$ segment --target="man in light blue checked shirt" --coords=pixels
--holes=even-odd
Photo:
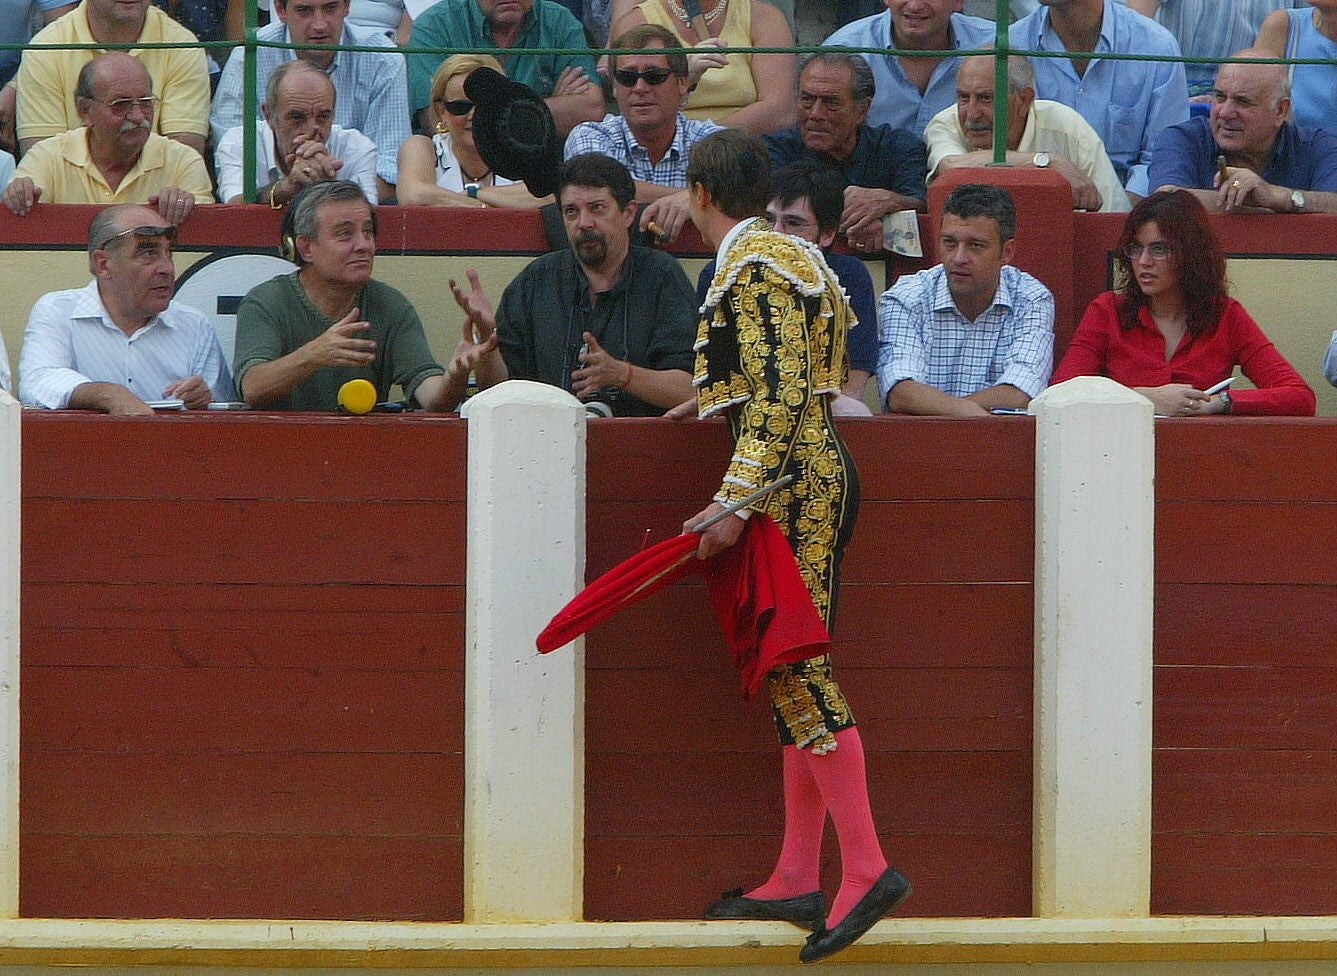
[[[687,56],[680,52],[657,54],[610,55],[610,74],[620,114],[609,114],[600,121],[577,124],[566,140],[564,154],[567,159],[589,152],[604,154],[623,164],[633,176],[637,202],[646,206],[639,219],[643,228],[653,221],[672,240],[689,219],[689,203],[686,190],[686,175],[692,145],[722,127],[709,120],[688,120],[680,110],[690,89]],[[611,44],[612,49],[630,50],[675,47],[679,43],[669,30],[655,24],[641,24],[626,31]]]
[[[945,204],[938,247],[943,263],[931,269],[900,278],[880,299],[878,378],[884,401],[892,412],[944,416],[985,416],[995,409],[1022,409],[1048,384],[1053,364],[1054,298],[1047,288],[1034,277],[1011,267],[1016,221],[1014,202],[1006,189],[980,184],[965,184],[952,191]]]

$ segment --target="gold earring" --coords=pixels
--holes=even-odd
[[[448,126],[443,120],[439,120],[434,127],[437,134],[445,134],[448,130]]]

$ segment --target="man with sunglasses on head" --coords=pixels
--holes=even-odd
[[[643,228],[653,221],[673,240],[690,217],[685,177],[693,144],[721,127],[709,120],[688,120],[681,110],[690,89],[687,56],[680,51],[657,54],[610,54],[610,73],[619,114],[608,114],[602,121],[582,123],[574,128],[566,141],[565,158],[596,151],[617,160],[629,170],[635,182],[637,202],[646,206],[639,221]],[[623,33],[612,44],[613,51],[677,47],[679,43],[672,33],[660,25],[641,24]]]
[[[212,400],[235,400],[233,384],[213,326],[202,313],[172,300],[174,277],[172,251],[177,231],[149,207],[126,205],[106,208],[93,219],[88,236],[89,267],[95,278],[82,288],[47,293],[34,304],[24,335],[19,364],[20,399],[25,405],[57,409],[87,409],[118,415],[151,415],[153,400],[179,400],[187,409],[204,409]]]
[[[303,189],[315,183],[337,179],[349,180],[362,186],[370,204],[377,203],[377,146],[361,132],[334,124],[336,91],[326,73],[302,60],[283,62],[269,77],[263,111],[264,121],[256,122],[256,163],[258,190],[255,202],[266,203],[276,209],[285,205]],[[219,198],[228,203],[244,203],[243,170],[243,127],[239,124],[224,135],[216,151]]]
[[[161,222],[179,226],[198,203],[214,203],[209,177],[199,152],[151,131],[157,105],[148,71],[140,61],[122,52],[107,52],[84,64],[76,86],[76,100],[83,126],[41,141],[24,156],[1,199],[14,214],[26,215],[39,200],[50,203],[147,203],[157,208]]]

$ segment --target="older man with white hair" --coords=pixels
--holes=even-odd
[[[1337,134],[1291,122],[1291,103],[1285,66],[1265,63],[1230,63],[1218,70],[1209,120],[1199,117],[1163,130],[1156,142],[1149,174],[1151,186],[1159,189],[1184,188],[1198,197],[1209,210],[1228,212],[1337,212]],[[1234,56],[1243,58],[1270,57],[1264,52],[1250,48]]]
[[[1028,59],[1015,55],[1008,58],[1006,121],[1007,141],[1006,164],[1015,167],[1053,168],[1072,185],[1074,209],[1123,213],[1131,207],[1099,135],[1081,115],[1062,103],[1035,98],[1035,73]],[[979,55],[963,60],[957,79],[957,104],[937,114],[925,129],[930,178],[954,168],[986,166],[992,163],[996,104],[994,57]]]
[[[282,62],[269,76],[262,120],[255,122],[256,138],[257,201],[280,209],[310,184],[338,179],[352,181],[362,187],[371,205],[378,200],[377,168],[378,158],[377,145],[360,131],[334,124],[337,91],[326,73],[302,59]],[[221,138],[216,154],[220,200],[231,203],[245,202],[243,179],[243,125],[236,125]]]

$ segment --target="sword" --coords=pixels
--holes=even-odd
[[[695,526],[691,531],[695,533],[700,533],[711,526],[730,516],[781,487],[790,483],[793,479],[793,474],[787,474],[760,488]]]

